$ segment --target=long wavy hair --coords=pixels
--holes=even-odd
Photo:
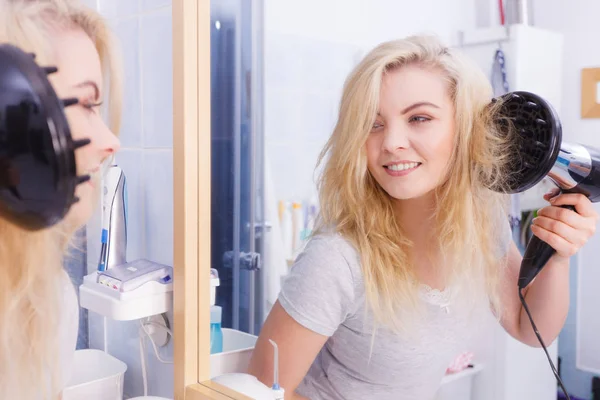
[[[68,217],[52,228],[36,232],[26,231],[4,219],[0,218],[0,398],[21,400],[57,399],[62,381],[59,354],[60,345],[59,328],[60,317],[64,312],[64,291],[66,275],[63,269],[63,260],[70,241],[77,228]],[[75,1],[63,0],[0,0],[0,43],[10,43],[36,55],[36,61],[41,65],[53,65],[53,47],[52,38],[58,29],[78,28],[87,33],[94,42],[99,53],[107,83],[107,99],[109,104],[110,125],[113,132],[118,132],[120,121],[121,97],[121,84],[120,61],[107,25],[99,14]]]
[[[507,211],[506,174],[511,143],[509,135],[500,131],[495,122],[499,116],[499,103],[492,103],[492,89],[489,81],[479,68],[456,50],[447,48],[434,36],[412,36],[407,38],[383,43],[372,50],[354,69],[345,82],[336,125],[318,160],[318,168],[322,168],[318,186],[321,209],[316,234],[332,228],[352,243],[360,255],[368,303],[377,321],[398,331],[408,331],[421,309],[418,293],[420,285],[409,257],[412,245],[394,217],[393,200],[378,184],[367,168],[365,145],[378,111],[380,87],[384,73],[409,65],[415,65],[440,71],[449,83],[449,95],[455,107],[455,135],[454,150],[448,167],[446,179],[435,189],[436,209],[433,216],[437,243],[433,243],[444,257],[443,264],[435,266],[448,284],[460,288],[455,296],[475,302],[481,300],[477,293],[490,302],[499,319],[502,312],[498,285],[502,268],[498,257],[499,232],[507,232],[499,225],[507,221],[502,219],[502,213]]]

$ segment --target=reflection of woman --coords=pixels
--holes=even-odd
[[[115,132],[118,126],[120,102],[118,91],[120,76],[114,73],[117,60],[110,42],[106,23],[95,13],[74,1],[60,0],[0,0],[0,42],[8,42],[36,55],[36,61],[41,65],[55,65],[59,71],[49,77],[59,98],[78,98],[80,103],[65,110],[74,140],[88,138],[92,143],[76,151],[77,175],[91,174],[93,179],[77,187],[76,195],[81,200],[73,206],[63,221],[53,228],[37,232],[26,231],[0,218],[0,398],[25,400],[57,399],[70,375],[71,362],[75,349],[78,326],[78,306],[75,291],[62,267],[62,255],[72,234],[88,220],[92,213],[99,187],[99,173],[102,162],[119,148],[119,141],[105,124],[99,113],[99,106],[103,100],[109,101],[112,126]],[[110,72],[111,90],[104,92],[107,68]]]
[[[296,262],[260,334],[249,371],[267,384],[272,382],[271,339],[279,345],[280,383],[289,395],[285,398],[406,400],[432,399],[451,360],[469,346],[471,335],[478,330],[480,319],[490,303],[504,329],[517,339],[531,346],[539,345],[518,298],[517,279],[522,256],[511,241],[507,218],[503,218],[505,196],[487,190],[483,183],[502,172],[504,144],[497,139],[491,123],[491,87],[484,75],[453,50],[447,49],[430,37],[414,37],[382,44],[365,57],[345,83],[338,122],[325,150],[326,158],[319,189],[322,212],[319,230]],[[558,251],[526,292],[526,299],[546,344],[553,341],[561,330],[568,308],[568,260],[591,236],[598,218],[588,199],[580,195],[560,195],[541,211],[532,231]],[[574,204],[580,214],[554,206],[562,204]]]

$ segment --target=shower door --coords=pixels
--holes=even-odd
[[[211,0],[211,219],[211,267],[218,270],[221,285],[217,288],[216,304],[223,308],[222,326],[250,333],[258,333],[263,319],[262,302],[262,258],[265,235],[264,209],[262,100],[262,1],[236,0]]]

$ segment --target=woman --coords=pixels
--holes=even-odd
[[[451,360],[467,346],[489,304],[507,333],[530,346],[539,345],[518,297],[517,280],[521,256],[512,240],[506,216],[506,196],[487,189],[494,179],[499,186],[507,160],[499,156],[511,145],[500,140],[492,124],[494,108],[490,106],[492,90],[484,74],[462,56],[430,37],[411,37],[382,44],[371,51],[350,75],[344,87],[338,122],[320,158],[325,164],[319,185],[321,212],[319,229],[297,260],[261,332],[250,365],[250,372],[267,384],[272,384],[271,339],[278,343],[280,363],[279,384],[286,389],[286,399],[432,399]],[[555,196],[534,222],[532,232],[558,250],[528,289],[525,297],[546,344],[553,341],[562,327],[568,310],[568,260],[592,235],[598,217],[587,198],[573,194]],[[555,206],[574,204],[579,214]]]
[[[117,55],[114,51],[107,25],[96,13],[74,1],[60,0],[0,0],[0,42],[8,42],[28,52],[36,53],[37,64],[59,68],[49,78],[59,98],[77,98],[79,103],[64,109],[74,140],[89,138],[91,143],[75,152],[78,175],[91,174],[92,180],[77,186],[76,195],[81,200],[73,206],[63,221],[53,228],[37,232],[26,231],[0,218],[0,399],[58,399],[69,378],[78,329],[78,306],[75,291],[63,267],[63,254],[73,233],[88,221],[97,202],[101,167],[104,161],[119,149],[120,144],[113,132],[117,132],[120,118],[120,78]],[[105,100],[109,106],[111,128],[107,127],[100,114],[100,106]],[[110,78],[110,85],[104,85]]]

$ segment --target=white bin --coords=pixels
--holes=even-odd
[[[66,388],[63,392],[63,400],[123,400],[123,389],[124,375],[127,368],[126,364],[112,356],[102,351],[94,349],[76,350],[74,359],[73,374]]]
[[[470,368],[466,368],[465,370],[455,373],[446,375],[443,379],[441,386],[434,400],[473,400],[472,395],[473,381],[476,376],[483,368],[479,363]]]
[[[222,327],[223,335],[223,352],[210,355],[210,378],[229,373],[246,373],[247,369],[257,338],[258,337],[239,331]]]

